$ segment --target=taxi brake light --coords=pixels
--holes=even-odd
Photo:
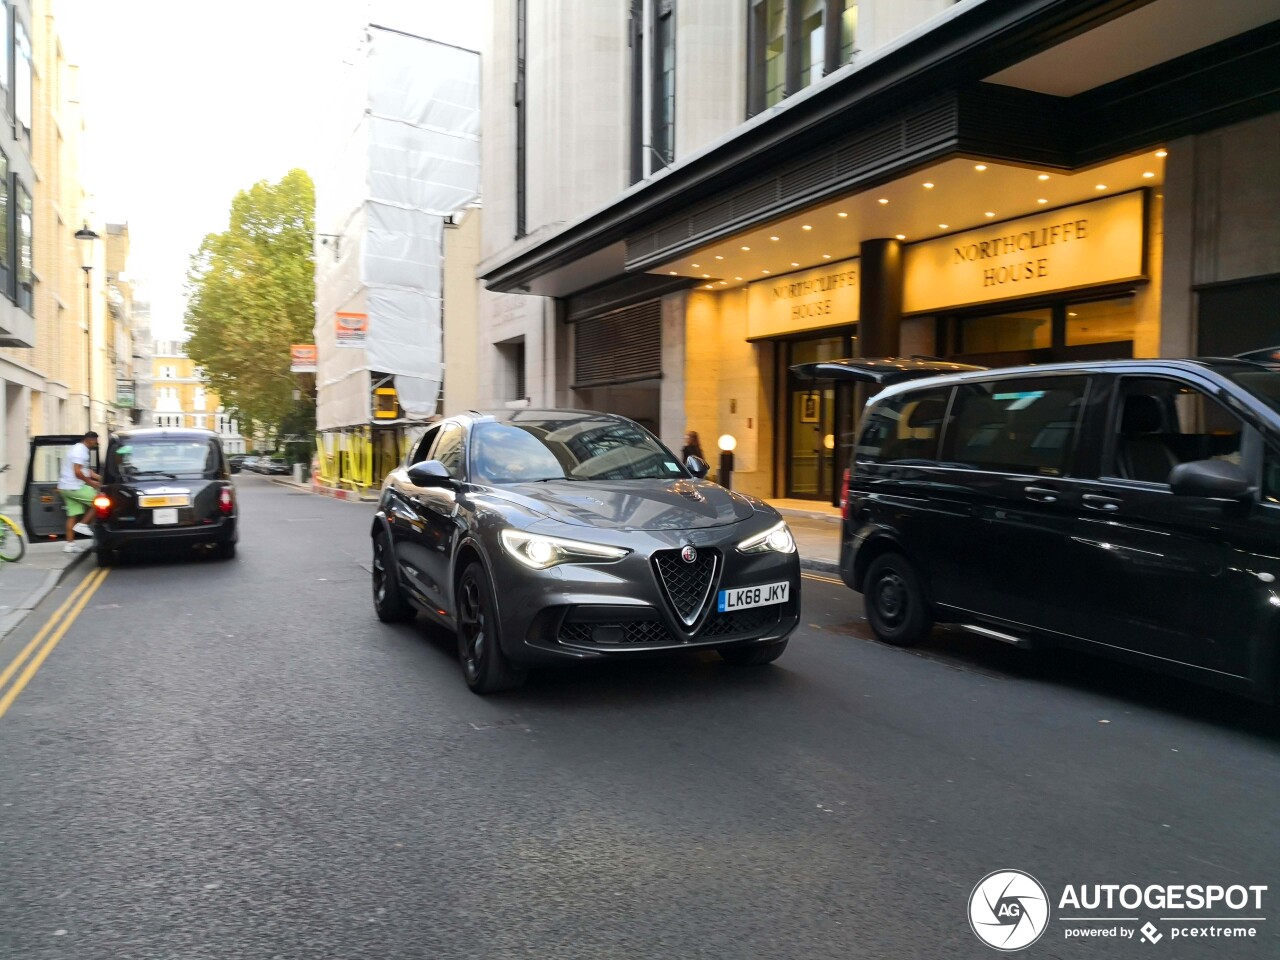
[[[228,488],[224,488],[220,491],[219,500],[219,508],[222,514],[230,514],[234,508],[234,501],[231,492]]]
[[[110,498],[105,495],[100,494],[93,499],[93,504],[97,517],[104,519],[109,515],[112,504]]]

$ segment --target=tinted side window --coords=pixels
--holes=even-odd
[[[1088,378],[1083,376],[1026,378],[964,384],[957,387],[942,457],[950,465],[985,470],[1059,476],[1068,472],[1078,430]]]
[[[408,458],[406,467],[429,459],[428,455],[440,429],[437,425],[427,430]]]
[[[887,463],[903,463],[936,462],[941,429],[951,392],[950,388],[900,394],[877,404],[869,411],[855,450],[855,459]]]
[[[451,477],[460,478],[462,474],[463,450],[463,430],[458,424],[446,424],[440,430],[438,437],[429,457],[442,463],[448,470]]]
[[[1180,463],[1209,459],[1221,459],[1240,464],[1244,424],[1217,401],[1191,386],[1175,380],[1151,377],[1126,377],[1121,379],[1113,420],[1114,437],[1105,475],[1154,483],[1166,483],[1171,469]]]

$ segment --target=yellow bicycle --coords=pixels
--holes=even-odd
[[[7,516],[0,514],[0,561],[11,562],[16,562],[22,558],[25,553],[25,539],[21,529],[18,524]],[[0,470],[1,474],[9,469],[9,465],[5,464]]]

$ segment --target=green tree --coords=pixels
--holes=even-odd
[[[260,427],[273,437],[287,420],[298,417],[293,391],[300,386],[290,370],[290,345],[313,340],[315,286],[313,245],[315,196],[313,182],[305,171],[294,168],[275,185],[264,180],[235,195],[227,231],[207,235],[188,266],[185,324],[189,333],[186,352],[203,368],[224,405],[237,413],[245,437]]]

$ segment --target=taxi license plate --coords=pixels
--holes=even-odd
[[[787,601],[789,596],[789,582],[784,581],[776,583],[747,587],[733,588],[720,591],[718,597],[718,612],[724,612],[760,606],[783,603]]]
[[[154,525],[173,525],[178,523],[178,512],[177,508],[163,508],[153,510],[152,519]]]
[[[189,496],[185,494],[179,495],[162,495],[140,496],[139,501],[140,507],[145,508],[180,507],[189,505]]]

